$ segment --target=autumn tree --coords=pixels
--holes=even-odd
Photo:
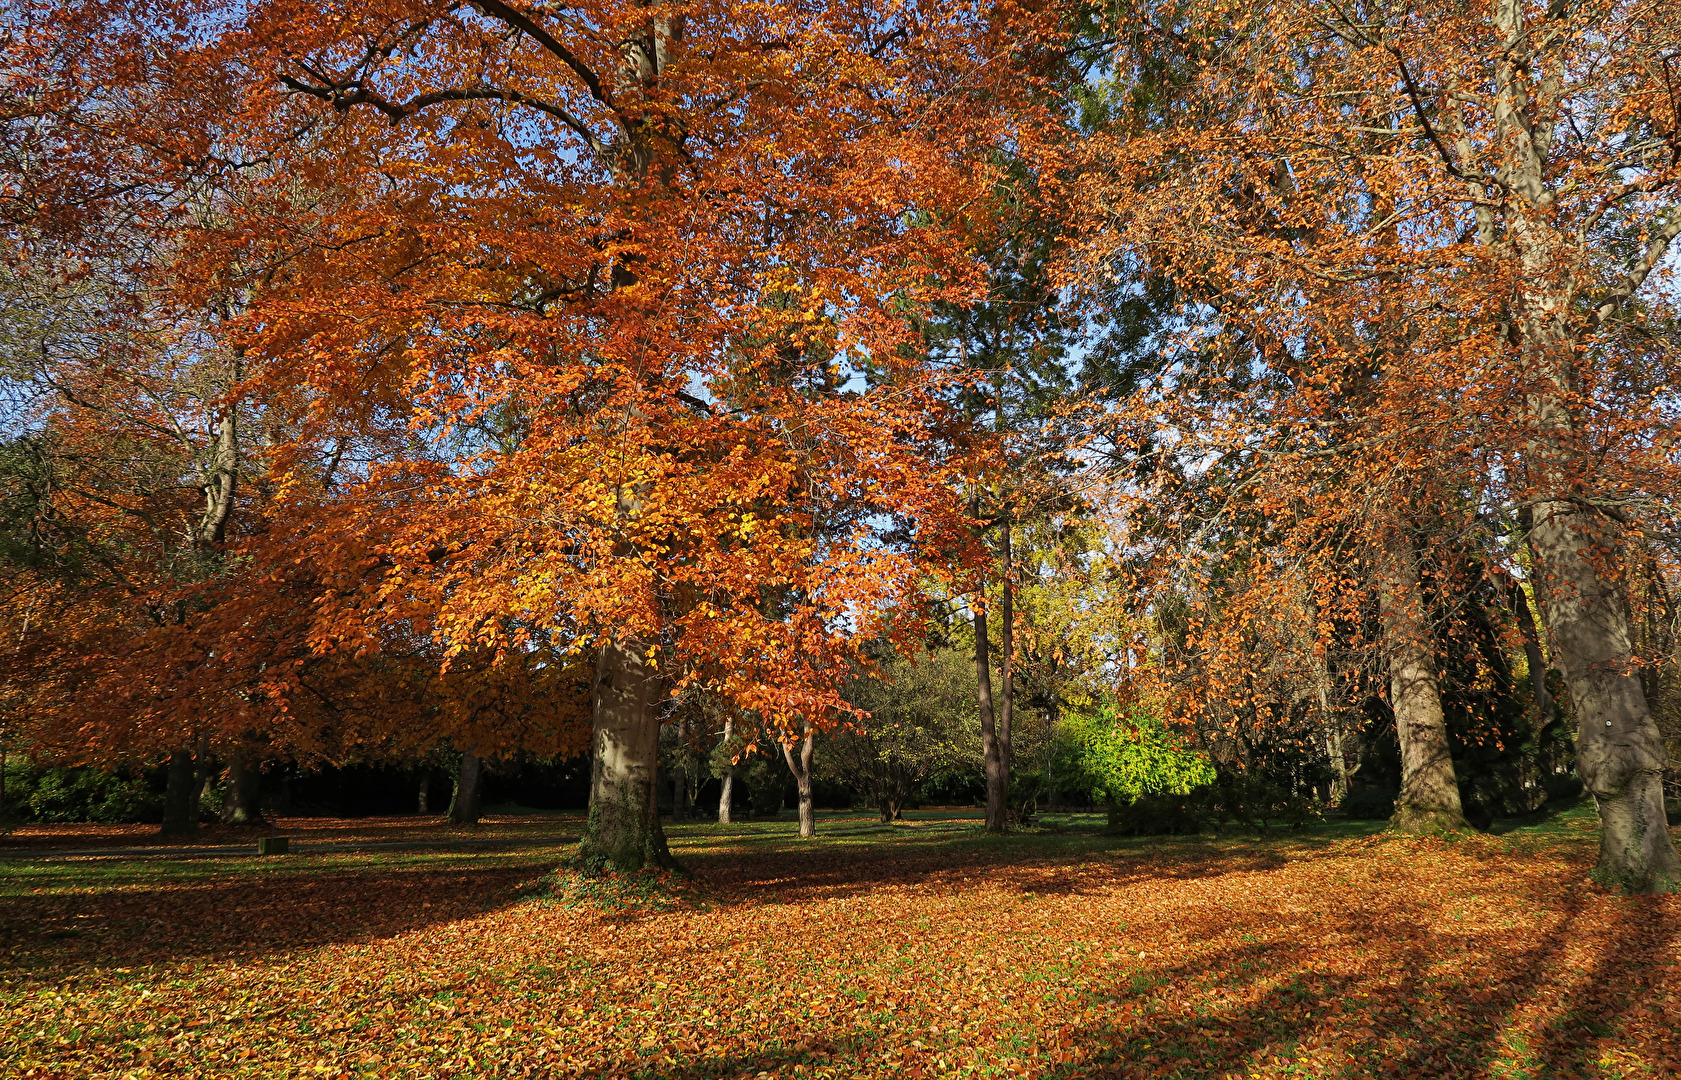
[[[948,411],[905,316],[974,293],[973,239],[988,229],[996,171],[982,151],[1034,139],[1032,91],[1005,60],[1031,54],[1043,36],[1028,17],[976,7],[602,3],[569,10],[513,4],[384,3],[331,13],[276,0],[227,23],[213,6],[84,3],[37,11],[11,47],[38,60],[8,99],[32,152],[15,157],[34,226],[75,232],[75,208],[123,201],[132,189],[163,194],[125,203],[139,226],[172,238],[190,257],[171,272],[177,294],[202,293],[215,267],[248,266],[246,307],[224,336],[243,356],[251,389],[275,411],[268,462],[274,529],[265,565],[296,568],[307,551],[316,583],[303,668],[399,638],[446,670],[480,656],[492,670],[552,639],[556,663],[592,664],[592,809],[582,853],[625,868],[669,861],[654,803],[658,722],[673,689],[705,686],[776,741],[831,722],[841,682],[863,643],[912,633],[925,577],[973,554],[952,496],[958,465],[942,455]],[[364,426],[394,433],[324,500],[312,477],[341,432]],[[170,214],[170,198],[189,187],[216,192],[215,218],[188,222]],[[450,435],[495,412],[511,436],[442,452]],[[788,598],[773,614],[760,603],[767,587]]]
[[[1661,811],[1662,750],[1635,669],[1623,552],[1643,534],[1664,528],[1675,477],[1664,434],[1673,349],[1642,332],[1650,313],[1670,303],[1652,278],[1678,231],[1675,94],[1665,75],[1667,7],[1613,2],[1538,6],[1505,0],[1421,11],[1383,6],[1270,5],[1233,13],[1221,7],[1126,8],[1120,40],[1140,46],[1119,67],[1173,73],[1174,94],[1152,96],[1127,125],[1092,141],[1093,264],[1136,256],[1168,271],[1185,294],[1175,356],[1204,360],[1177,366],[1146,395],[1178,444],[1156,460],[1231,464],[1229,493],[1271,523],[1272,567],[1326,582],[1375,581],[1396,709],[1414,719],[1421,759],[1440,761],[1439,686],[1415,591],[1417,567],[1454,530],[1441,524],[1468,508],[1485,528],[1513,530],[1530,552],[1545,623],[1577,717],[1578,768],[1602,814],[1600,881],[1635,891],[1667,891],[1680,874]],[[1360,587],[1321,589],[1321,610],[1347,616]],[[1429,783],[1442,799],[1424,812],[1452,814],[1445,775]],[[1197,396],[1209,407],[1176,411]]]

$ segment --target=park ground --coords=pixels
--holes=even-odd
[[[1302,831],[1135,840],[1103,836],[1099,817],[1049,817],[1040,828],[989,838],[971,813],[927,811],[891,827],[859,814],[823,814],[818,840],[800,842],[790,821],[671,827],[671,846],[694,877],[628,881],[549,873],[568,853],[582,821],[575,816],[501,815],[472,830],[409,819],[286,821],[296,854],[254,858],[252,835],[214,832],[191,849],[158,849],[144,829],[37,828],[0,845],[0,1077],[644,1077],[650,1080],[753,1077],[1330,1077],[1681,1077],[1681,898],[1617,898],[1586,881],[1596,842],[1592,808],[1581,807],[1482,836],[1422,840],[1382,834],[1377,823],[1332,822]]]

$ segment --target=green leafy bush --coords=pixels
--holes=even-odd
[[[1095,713],[1067,719],[1063,731],[1076,749],[1077,766],[1095,796],[1110,804],[1110,827],[1117,832],[1136,834],[1194,832],[1210,817],[1210,794],[1200,790],[1213,783],[1217,776],[1211,763],[1154,715],[1137,708],[1123,718],[1110,706]]]
[[[163,795],[145,777],[109,773],[90,768],[56,768],[41,770],[9,770],[6,779],[7,799],[12,813],[19,819],[34,822],[156,823],[162,821]]]

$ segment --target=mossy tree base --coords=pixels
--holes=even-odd
[[[1429,835],[1445,833],[1458,833],[1475,831],[1463,815],[1455,810],[1399,805],[1390,821],[1390,828],[1395,831],[1415,835]]]
[[[671,854],[658,816],[654,790],[638,792],[621,788],[605,798],[600,790],[593,791],[589,817],[578,851],[579,862],[586,866],[599,866],[622,872],[633,872],[645,869],[683,869]]]
[[[1604,887],[1626,894],[1665,894],[1681,892],[1681,863],[1669,833],[1662,794],[1661,773],[1638,772],[1623,790],[1612,793],[1593,793],[1602,825],[1599,861],[1589,877]]]
[[[644,648],[615,642],[605,645],[599,655],[593,693],[594,727],[591,798],[588,822],[579,849],[579,860],[587,865],[603,865],[623,873],[650,868],[681,869],[669,851],[658,814],[657,785],[659,723],[657,704],[663,687],[654,668],[647,663]]]

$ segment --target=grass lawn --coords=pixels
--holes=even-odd
[[[26,846],[0,857],[0,1075],[78,1078],[133,1076],[748,1077],[1681,1077],[1681,899],[1616,899],[1584,880],[1597,843],[1589,808],[1490,835],[1443,841],[1388,837],[1369,824],[1339,823],[1295,833],[1143,841],[1102,836],[1097,818],[1051,817],[1043,829],[987,838],[969,815],[920,814],[894,828],[857,814],[822,814],[818,840],[799,842],[792,821],[671,828],[672,847],[696,878],[637,886],[562,876],[546,890],[536,884],[577,836],[577,817],[495,821],[477,834],[488,846],[321,851],[287,856],[54,860]],[[410,824],[405,837],[448,839],[462,832]],[[379,827],[346,822],[342,833],[379,842]]]

